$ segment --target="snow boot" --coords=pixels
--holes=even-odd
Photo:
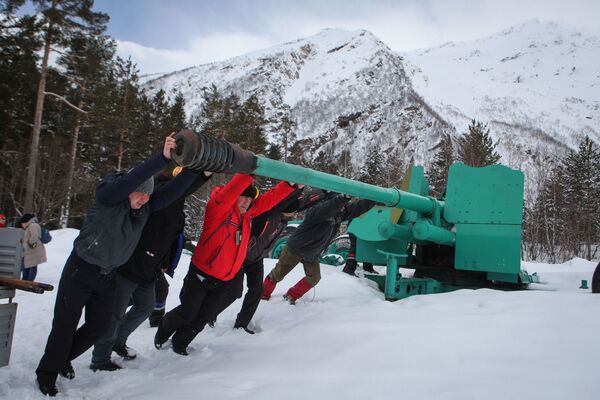
[[[125,345],[120,344],[116,344],[114,345],[113,346],[112,351],[116,353],[125,360],[131,360],[136,359],[137,355],[135,350]]]
[[[154,345],[156,349],[161,349],[164,344],[168,341],[169,337],[164,337],[162,330],[162,322],[158,327],[157,331],[154,338]]]
[[[346,261],[346,263],[342,271],[347,274],[354,276],[357,266],[356,260],[353,258],[348,258]]]
[[[377,274],[378,276],[378,272],[374,270],[373,265],[373,264],[367,262],[363,262],[362,267],[365,272],[372,274]]]
[[[68,362],[67,364],[60,373],[60,375],[70,380],[74,379],[75,377],[75,372],[71,362]]]
[[[95,372],[100,371],[116,371],[122,369],[122,367],[111,360],[99,363],[91,363],[90,368],[92,370]]]
[[[294,305],[296,301],[312,288],[312,287],[305,277],[304,277],[293,286],[287,292],[284,296],[284,299],[288,301],[290,304]]]
[[[274,290],[276,286],[276,282],[274,281],[267,275],[268,276],[264,279],[263,286],[263,290],[262,299],[265,300],[269,300],[271,296],[271,295]]]
[[[54,397],[58,394],[58,390],[56,386],[56,380],[57,376],[55,374],[49,373],[37,372],[37,381],[38,387],[41,393],[46,396]]]
[[[172,349],[174,352],[180,355],[184,356],[188,356],[189,354],[187,351],[187,346],[178,346],[174,343],[171,344],[173,344]]]
[[[242,324],[237,321],[236,321],[234,325],[234,329],[243,329],[246,333],[254,335],[255,333],[256,332],[250,329],[245,325]]]
[[[163,308],[161,309],[157,309],[153,310],[153,311],[149,317],[150,328],[151,327],[158,327],[165,313],[165,309]]]

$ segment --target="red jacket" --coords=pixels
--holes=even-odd
[[[240,269],[245,258],[249,239],[251,235],[251,222],[254,217],[269,210],[290,194],[295,189],[286,182],[281,182],[272,189],[258,197],[247,212],[242,216],[236,202],[240,195],[252,182],[252,176],[244,174],[237,174],[224,186],[218,187],[213,190],[206,208],[204,223],[202,232],[192,258],[192,263],[203,273],[224,281],[232,279]],[[241,227],[240,243],[236,243],[236,236]]]

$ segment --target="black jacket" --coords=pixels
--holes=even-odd
[[[349,203],[347,198],[345,198],[341,195],[337,195],[308,210],[304,220],[300,226],[291,234],[287,244],[294,253],[302,257],[302,259],[311,262],[317,261],[321,253],[330,242],[338,231],[341,221],[351,219],[356,217],[367,211],[375,205],[374,201],[364,199]]]
[[[131,281],[141,284],[148,284],[154,281],[160,269],[167,269],[170,265],[173,242],[178,240],[179,234],[183,231],[185,224],[185,216],[184,211],[185,197],[195,191],[208,180],[203,173],[199,173],[196,180],[182,197],[170,205],[150,215],[143,230],[139,241],[132,256],[121,266],[116,270],[120,274]],[[157,187],[162,187],[166,183],[156,183]]]
[[[253,220],[251,237],[246,258],[243,264],[252,264],[266,257],[277,239],[286,227],[289,220],[281,214],[284,212],[299,212],[313,206],[325,198],[325,192],[319,189],[307,190],[302,191],[297,189],[272,209],[258,216]]]
[[[186,170],[162,188],[155,190],[152,194],[148,203],[137,210],[132,211],[128,197],[140,184],[167,165],[168,161],[161,154],[157,154],[136,167],[126,174],[119,174],[106,176],[97,187],[94,200],[87,214],[83,225],[78,236],[74,242],[74,248],[78,256],[86,262],[100,267],[104,273],[108,273],[124,263],[130,258],[134,251],[145,224],[150,214],[167,206],[180,197],[194,181],[199,174]]]

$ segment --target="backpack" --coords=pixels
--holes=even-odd
[[[44,244],[45,244],[49,243],[52,239],[52,237],[48,228],[44,225],[40,224],[41,232],[40,241]]]

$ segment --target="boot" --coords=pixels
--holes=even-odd
[[[176,353],[183,356],[188,356],[189,354],[187,351],[187,346],[179,346],[175,343],[173,343],[172,350]]]
[[[38,387],[42,394],[46,396],[54,397],[58,394],[58,390],[56,386],[56,380],[57,376],[55,374],[38,372],[37,375],[37,381]]]
[[[303,278],[294,285],[294,286],[290,288],[284,296],[284,299],[288,301],[290,304],[294,305],[294,303],[313,287],[310,284],[306,279],[307,278]]]
[[[241,323],[236,320],[235,324],[234,325],[234,329],[243,329],[246,333],[254,335],[255,333],[256,332],[248,328],[248,326]]]
[[[374,270],[373,265],[373,264],[367,262],[363,262],[362,266],[364,271],[371,274],[378,274],[378,272]]]
[[[91,363],[90,368],[91,369],[95,372],[100,371],[114,371],[122,369],[122,367],[111,360],[108,361],[99,363]]]
[[[262,299],[265,300],[269,300],[271,296],[271,295],[274,290],[276,286],[276,282],[274,281],[267,275],[268,276],[264,279],[263,286],[263,290]]]
[[[164,337],[162,326],[162,322],[161,322],[158,327],[157,331],[154,338],[154,345],[156,349],[161,349],[164,344],[168,341],[169,337]]]
[[[165,309],[163,308],[161,309],[157,309],[153,310],[153,311],[149,317],[150,328],[151,327],[158,327],[159,324],[165,313]]]
[[[71,362],[68,362],[67,364],[60,373],[60,375],[70,380],[74,379],[75,377],[75,372]]]
[[[353,258],[348,258],[344,267],[343,270],[344,273],[354,276],[357,266],[356,260]]]
[[[116,353],[120,356],[125,360],[132,360],[136,358],[137,356],[136,352],[134,349],[127,347],[129,346],[118,344],[114,344],[116,345],[113,345],[112,351]]]

